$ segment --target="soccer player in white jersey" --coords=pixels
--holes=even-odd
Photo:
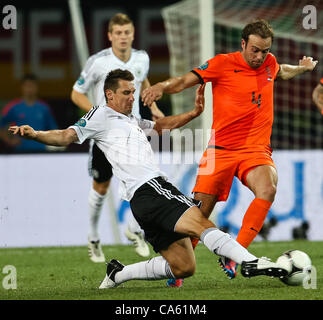
[[[229,258],[240,263],[242,276],[249,277],[264,275],[283,278],[288,272],[283,267],[264,258],[257,258],[227,234],[216,228],[214,224],[204,216],[198,207],[196,201],[185,196],[170,183],[164,173],[160,170],[155,161],[152,149],[146,135],[154,129],[160,134],[165,129],[169,130],[181,127],[199,115],[204,109],[204,84],[196,90],[195,106],[193,110],[177,115],[166,117],[153,121],[139,119],[131,114],[134,98],[135,89],[133,81],[134,77],[129,71],[117,69],[108,74],[105,81],[104,90],[107,100],[106,105],[93,108],[74,125],[64,130],[36,131],[28,125],[10,127],[9,131],[14,134],[46,144],[61,146],[65,146],[71,143],[82,143],[87,139],[94,139],[112,165],[113,172],[120,182],[123,199],[130,201],[131,208],[135,217],[145,232],[147,239],[160,255],[148,260],[125,266],[113,258],[107,265],[107,271],[105,277],[100,286],[101,289],[111,288],[129,280],[155,280],[173,278],[184,278],[193,275],[195,271],[195,258],[190,236],[198,238],[212,253]]]
[[[128,70],[133,73],[135,78],[134,83],[136,90],[132,114],[140,119],[139,104],[139,97],[142,90],[150,86],[149,81],[147,77],[149,69],[149,56],[145,51],[132,49],[132,45],[134,38],[134,27],[133,23],[127,15],[119,13],[110,19],[108,30],[108,38],[111,43],[111,47],[103,50],[91,56],[87,61],[83,69],[79,78],[74,85],[71,95],[71,99],[78,107],[87,112],[93,107],[86,95],[92,87],[94,90],[94,106],[101,106],[105,104],[105,98],[103,90],[104,82],[106,76],[109,71],[119,68]],[[100,216],[112,175],[112,168],[100,149],[92,140],[90,144],[89,172],[93,179],[92,187],[89,193],[89,205],[90,227],[88,238],[89,258],[94,262],[104,262],[105,258],[101,248],[98,226]],[[149,248],[145,241],[141,230],[135,219],[131,216],[125,233],[128,239],[132,241],[138,254],[144,257],[149,256]],[[153,104],[151,109],[153,120],[165,116],[158,108],[156,104]]]

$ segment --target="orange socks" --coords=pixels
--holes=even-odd
[[[240,230],[236,240],[244,247],[247,248],[257,235],[262,227],[268,212],[272,204],[271,202],[263,199],[255,198],[251,203],[244,216],[241,229]]]
[[[269,201],[257,198],[255,198],[251,203],[245,214],[243,219],[242,226],[237,237],[236,241],[244,247],[247,248],[257,235],[261,229],[265,220],[272,203]],[[198,243],[200,239],[191,237],[192,246],[194,250]]]
[[[197,245],[199,241],[199,239],[194,237],[190,237],[193,249],[194,250]]]

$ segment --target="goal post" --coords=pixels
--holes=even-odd
[[[86,34],[83,20],[82,13],[79,0],[70,0],[68,1],[72,24],[73,32],[74,36],[77,53],[80,65],[82,67],[84,66],[89,56],[89,51],[86,38]]]
[[[200,43],[200,59],[201,63],[205,62],[214,56],[214,44],[213,37],[214,39],[213,24],[213,0],[199,0],[199,18],[201,22],[200,28],[201,32]],[[207,144],[210,137],[210,130],[212,125],[213,113],[213,102],[212,87],[211,83],[207,83],[205,89],[205,109],[201,116],[201,126],[203,130],[203,142],[202,147],[205,148]]]
[[[174,77],[182,75],[203,63],[214,56],[213,13],[213,0],[185,0],[163,8],[162,11],[166,32],[166,36],[170,55],[170,76]],[[206,145],[209,139],[211,124],[212,126],[212,93],[211,84],[207,84],[205,91],[205,110],[200,117],[194,120],[186,126],[192,129],[203,128],[203,140],[196,147],[202,150]],[[195,92],[196,88],[189,88],[180,93],[171,96],[172,109],[174,114],[180,113],[191,107],[194,102]]]
[[[166,35],[170,56],[170,77],[180,76],[203,64],[214,56],[214,38],[213,17],[214,5],[213,0],[185,0],[169,6],[162,9],[162,14],[164,21],[166,31]],[[211,131],[213,115],[213,102],[212,87],[211,83],[207,83],[205,89],[205,109],[201,116],[189,123],[183,128],[189,128],[194,131],[196,129],[202,129],[203,133],[199,139],[194,139],[194,145],[191,145],[193,151],[201,155],[209,140]],[[196,87],[193,87],[176,94],[171,95],[172,110],[175,115],[186,111],[194,105]],[[215,220],[216,210],[215,208],[210,216],[210,220]]]

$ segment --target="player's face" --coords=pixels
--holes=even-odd
[[[242,47],[242,55],[244,59],[248,64],[251,68],[256,69],[260,67],[263,63],[270,49],[272,42],[272,41],[271,37],[266,38],[264,39],[261,37],[257,35],[249,35],[249,38],[247,44],[243,38],[241,43]]]
[[[135,90],[133,82],[125,80],[119,80],[119,88],[114,92],[111,90],[107,90],[108,104],[111,107],[118,112],[123,113],[121,114],[129,115],[132,111],[133,104],[134,102],[134,94]]]
[[[130,49],[132,45],[132,43],[134,39],[134,28],[132,24],[128,24],[124,25],[113,25],[112,30],[111,32],[108,32],[108,37],[111,42],[112,48],[118,51],[124,52]]]
[[[22,84],[21,88],[23,97],[29,98],[33,98],[37,96],[38,90],[38,86],[36,81],[32,80],[25,80]]]

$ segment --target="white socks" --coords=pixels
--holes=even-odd
[[[106,195],[101,195],[97,192],[92,187],[89,193],[88,201],[89,205],[89,215],[90,221],[89,240],[92,241],[98,241],[99,239],[98,226],[100,215],[104,202]]]
[[[133,214],[131,214],[128,221],[128,228],[131,233],[143,233],[143,231],[138,223],[134,217]]]
[[[117,285],[129,280],[155,280],[175,278],[167,261],[162,256],[158,256],[149,260],[125,266],[123,269],[115,274],[115,281]],[[224,256],[240,264],[244,261],[251,261],[257,259],[257,257],[251,254],[228,234],[216,228],[209,228],[202,233],[201,240],[208,249],[218,255]]]
[[[98,229],[99,224],[99,220],[104,202],[106,198],[107,194],[102,195],[95,191],[92,186],[89,193],[88,201],[89,207],[89,218],[90,222],[89,235],[89,241],[97,241],[100,239]],[[143,231],[140,227],[138,223],[135,219],[131,213],[131,216],[129,217],[128,226],[129,231],[133,233],[143,233]]]
[[[240,264],[243,261],[251,261],[257,259],[257,257],[248,252],[248,250],[241,246],[238,242],[231,238],[229,234],[225,233],[220,230],[216,228],[210,228],[205,230],[202,234],[200,238],[201,240],[208,249],[218,255],[226,257]]]
[[[117,272],[115,276],[115,283],[119,284],[129,280],[159,280],[164,279],[175,278],[173,274],[167,261],[161,256],[157,256],[149,260],[129,265],[125,266],[122,271]]]

